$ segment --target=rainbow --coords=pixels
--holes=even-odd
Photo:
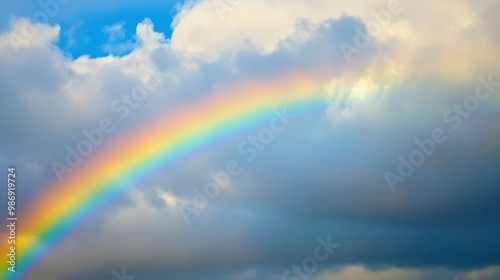
[[[47,255],[65,240],[86,220],[111,201],[125,194],[139,181],[145,179],[179,159],[229,135],[268,120],[267,115],[271,110],[286,107],[314,108],[318,106],[324,106],[325,97],[317,81],[305,75],[291,74],[271,81],[258,81],[242,84],[232,89],[220,90],[215,93],[207,94],[207,98],[187,107],[161,117],[155,121],[130,133],[113,143],[106,144],[87,159],[61,182],[57,182],[51,185],[20,215],[21,225],[17,232],[18,242],[16,273],[9,272],[5,261],[0,274],[1,279],[27,279],[36,274],[36,268],[42,264]],[[2,241],[2,255],[5,256],[7,249]]]

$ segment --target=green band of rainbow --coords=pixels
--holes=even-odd
[[[271,110],[284,107],[291,108],[311,108],[324,105],[324,96],[312,80],[297,75],[268,82],[260,82],[244,85],[234,90],[213,94],[208,98],[173,114],[168,114],[151,124],[132,132],[122,139],[104,147],[89,158],[62,182],[58,182],[52,186],[24,212],[22,225],[18,232],[20,243],[18,251],[18,265],[16,273],[7,272],[6,266],[0,274],[5,279],[24,279],[34,274],[35,269],[52,250],[72,233],[83,222],[112,200],[124,194],[136,183],[186,155],[194,152],[219,139],[227,137],[236,132],[266,121]]]

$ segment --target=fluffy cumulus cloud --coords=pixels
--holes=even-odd
[[[16,165],[22,172],[18,193],[22,207],[50,188],[49,183],[58,179],[52,162],[65,162],[68,148],[75,148],[88,130],[98,127],[104,117],[112,120],[115,127],[92,152],[96,154],[149,122],[217,93],[221,88],[234,89],[249,81],[271,81],[296,74],[314,80],[323,97],[314,110],[286,109],[296,117],[261,150],[249,144],[242,153],[242,144],[267,126],[269,121],[217,142],[207,149],[178,161],[133,188],[126,196],[103,209],[50,255],[38,269],[36,279],[108,279],[123,268],[138,280],[169,279],[413,279],[452,279],[487,280],[500,278],[499,228],[500,108],[500,42],[498,34],[500,6],[494,1],[369,0],[357,1],[206,0],[189,1],[178,6],[170,38],[155,30],[154,23],[147,18],[137,25],[134,40],[123,43],[125,20],[102,28],[111,38],[105,46],[109,56],[70,58],[55,46],[61,31],[59,27],[32,23],[29,19],[12,17],[9,29],[0,34],[0,85],[3,92],[0,112],[2,133],[0,156],[1,166]],[[224,170],[231,159],[241,163],[241,170],[204,209],[197,209],[194,189],[200,190],[213,179],[209,173]],[[140,84],[149,89],[146,99],[129,103],[134,88]]]

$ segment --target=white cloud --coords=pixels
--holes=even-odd
[[[311,213],[343,215],[363,219],[379,219],[389,224],[394,217],[416,218],[407,213],[420,213],[416,205],[398,198],[393,200],[371,188],[379,175],[371,164],[388,166],[408,144],[396,141],[415,134],[419,127],[434,125],[431,115],[449,106],[452,87],[473,84],[478,73],[500,70],[498,43],[491,39],[480,14],[476,14],[468,2],[402,1],[405,10],[376,37],[375,48],[369,50],[381,55],[378,60],[370,53],[350,64],[330,50],[336,50],[343,30],[349,37],[354,19],[347,23],[339,19],[343,13],[359,17],[366,23],[373,19],[372,11],[381,11],[389,1],[342,2],[326,0],[308,1],[292,1],[246,0],[220,18],[211,1],[193,2],[182,8],[176,19],[171,40],[155,30],[153,24],[148,18],[136,26],[136,43],[119,44],[108,50],[112,53],[130,50],[128,55],[91,58],[85,55],[74,60],[66,57],[53,45],[60,33],[60,27],[32,24],[28,19],[13,19],[11,31],[0,35],[0,83],[7,92],[1,112],[23,123],[22,129],[15,129],[14,124],[2,123],[2,131],[12,131],[12,140],[2,139],[17,151],[37,149],[44,151],[44,157],[30,159],[32,173],[40,172],[39,166],[49,166],[52,159],[63,157],[64,146],[80,139],[82,129],[95,126],[99,119],[112,113],[109,106],[114,99],[128,93],[136,85],[150,82],[151,73],[160,71],[164,82],[150,94],[150,103],[142,105],[125,125],[136,127],[170,110],[184,106],[222,86],[251,78],[285,74],[290,68],[303,70],[307,75],[320,76],[318,81],[329,95],[327,117],[338,120],[336,127],[319,131],[317,120],[302,123],[304,131],[324,135],[323,139],[311,141],[308,135],[291,134],[273,149],[269,148],[266,153],[287,158],[294,154],[285,148],[300,147],[296,162],[288,162],[304,168],[297,172],[282,171],[283,177],[297,179],[286,184],[259,177],[269,166],[257,163],[246,171],[251,183],[236,184],[230,196],[215,200],[191,228],[186,229],[182,217],[175,213],[175,206],[191,196],[192,185],[202,180],[217,159],[207,157],[178,168],[171,177],[182,176],[182,180],[162,180],[155,191],[168,207],[160,209],[151,205],[141,192],[130,194],[131,204],[106,213],[98,230],[84,233],[60,254],[53,263],[66,268],[64,272],[49,265],[44,272],[48,279],[58,279],[53,274],[78,272],[80,262],[97,267],[110,260],[133,264],[139,259],[158,258],[173,267],[201,264],[208,259],[223,264],[239,264],[259,257],[272,262],[274,252],[254,248],[255,240],[245,239],[255,225],[262,232],[273,225],[253,221],[256,215],[279,217],[281,222],[293,224],[299,221],[274,213],[268,209],[294,213],[301,207]],[[362,266],[348,266],[340,272],[321,275],[316,279],[426,279],[418,269],[390,269],[372,272]],[[334,189],[325,188],[316,194],[309,191],[309,185],[294,185],[311,166],[311,160],[326,169],[325,178],[336,184]],[[450,209],[443,203],[455,189],[440,193],[423,187],[419,191],[433,199],[424,201],[428,208],[424,215]],[[497,267],[470,272],[467,277],[472,280],[488,279],[498,274]],[[105,28],[113,42],[125,39],[123,22]],[[233,207],[239,201],[247,206],[252,217],[245,221]],[[481,137],[485,151],[499,141],[492,131],[493,137]],[[257,274],[254,268],[233,276],[252,280]],[[31,29],[38,30],[32,39],[16,41],[20,35]],[[260,237],[281,238],[288,232],[276,231],[271,234],[259,232]],[[486,129],[494,127],[495,123],[479,120],[470,122]],[[78,263],[64,257],[72,252],[78,252]],[[295,146],[297,139],[308,140],[310,151],[303,145]],[[134,246],[122,248],[123,240],[137,242]],[[109,240],[110,248],[99,247],[101,239]],[[407,212],[394,213],[403,203]],[[432,89],[422,85],[433,78]],[[324,197],[332,197],[328,203],[320,203]],[[294,194],[285,187],[297,186]],[[443,159],[436,155],[435,167]],[[103,253],[95,258],[95,247]],[[132,248],[135,254],[127,254],[127,248]],[[16,42],[17,54],[12,47],[12,42]],[[216,250],[219,258],[210,257]],[[307,222],[301,229],[309,230]]]
[[[421,273],[418,269],[402,269],[394,268],[384,269],[377,271],[371,271],[361,266],[345,266],[340,272],[332,274],[326,273],[320,276],[316,277],[310,280],[398,280],[402,279],[415,280],[419,280],[423,279]]]
[[[500,267],[498,266],[493,266],[485,268],[474,270],[467,273],[466,274],[465,279],[469,280],[498,279],[500,276]]]
[[[126,24],[125,20],[111,25],[108,25],[103,28],[103,32],[107,33],[109,36],[109,40],[112,41],[117,41],[121,40],[125,38],[125,34],[124,25]]]

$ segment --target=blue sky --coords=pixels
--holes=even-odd
[[[101,1],[68,1],[43,25],[29,19],[43,10],[37,1],[4,1],[0,6],[0,132],[0,168],[15,165],[19,171],[18,198],[20,209],[26,209],[44,193],[51,193],[52,183],[61,175],[53,164],[67,162],[68,148],[79,146],[84,131],[97,127],[104,118],[116,119],[116,129],[104,137],[102,146],[95,147],[90,158],[154,121],[217,95],[222,100],[244,86],[285,80],[287,85],[300,87],[303,80],[312,81],[314,92],[322,95],[313,110],[291,110],[297,116],[250,161],[239,147],[272,128],[269,119],[233,134],[133,185],[131,190],[99,211],[40,265],[32,279],[53,280],[116,279],[123,271],[139,280],[177,279],[230,280],[444,280],[500,280],[500,172],[500,38],[499,1],[369,0],[363,1],[287,0]],[[231,160],[245,162],[244,170],[205,207],[198,207],[195,191],[211,182],[210,172],[223,168]],[[158,79],[162,82],[148,90],[148,95],[121,120],[113,104],[120,104],[135,89]],[[201,213],[186,216],[186,209],[195,209]],[[0,208],[8,202],[6,196],[0,195]],[[35,29],[33,37],[22,32]],[[272,110],[261,118],[274,116]]]
[[[52,25],[57,24],[61,27],[59,39],[56,44],[61,50],[75,58],[82,55],[93,57],[105,56],[110,52],[103,49],[103,45],[107,44],[110,36],[104,31],[104,27],[122,23],[124,37],[113,43],[119,43],[134,40],[136,25],[145,18],[150,18],[155,24],[155,29],[169,37],[172,31],[171,24],[176,11],[175,6],[181,2],[175,1],[89,1],[84,4],[78,1],[68,1],[66,5],[61,5],[59,12],[53,16],[48,15],[48,23]],[[0,30],[6,30],[9,25],[9,20],[12,16],[33,18],[36,13],[44,10],[44,6],[39,4],[37,0],[30,0],[26,1],[12,1],[7,3],[8,6],[0,11]],[[40,1],[45,4],[49,2]]]

